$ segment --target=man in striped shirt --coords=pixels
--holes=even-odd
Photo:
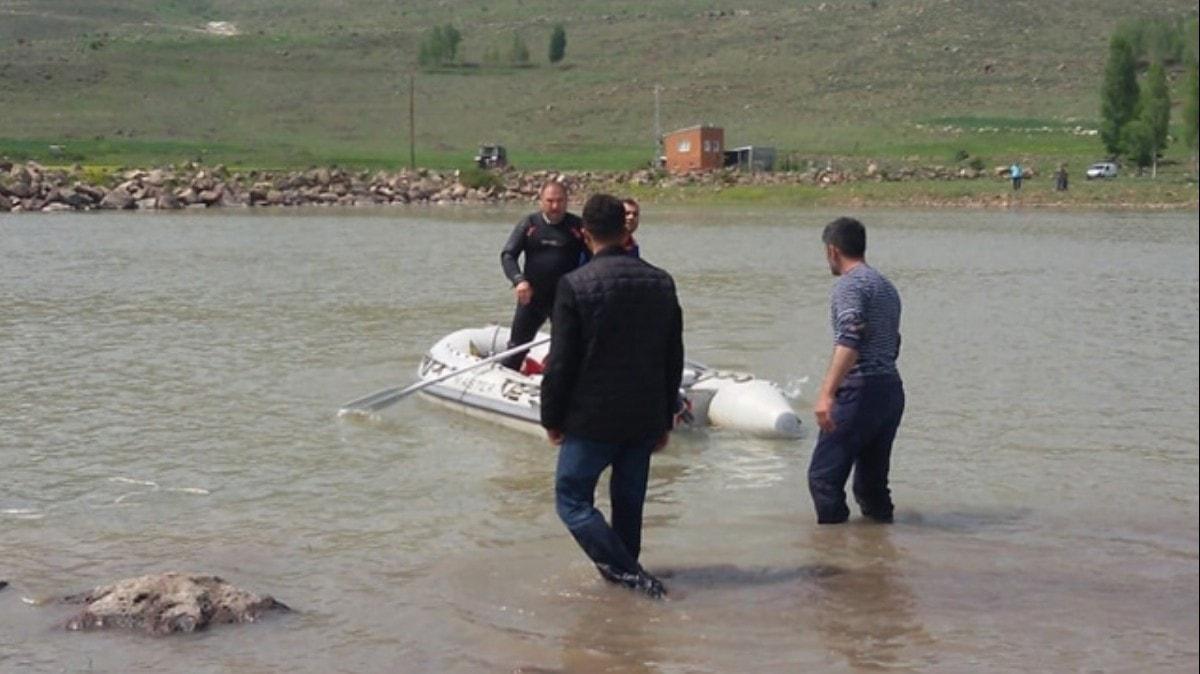
[[[813,408],[820,431],[809,466],[809,486],[820,524],[844,523],[851,514],[846,504],[845,484],[853,467],[853,493],[864,517],[880,522],[892,522],[893,510],[888,481],[892,444],[904,410],[905,392],[895,363],[899,353],[901,304],[898,292],[889,280],[865,262],[866,232],[861,222],[843,216],[826,225],[822,235],[830,270],[838,278],[831,292],[831,319],[835,343],[833,355]]]

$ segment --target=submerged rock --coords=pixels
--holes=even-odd
[[[288,607],[269,596],[260,596],[233,586],[217,576],[177,573],[164,573],[125,579],[65,598],[65,602],[87,604],[83,610],[65,622],[67,630],[85,630],[111,628],[139,629],[155,635],[191,632],[204,629],[213,624],[254,622],[265,613],[273,611],[291,611]]]

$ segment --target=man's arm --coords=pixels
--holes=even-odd
[[[566,278],[561,278],[559,282],[552,314],[551,346],[546,361],[541,388],[541,423],[553,443],[561,442],[561,436],[570,401],[569,397],[574,389],[583,353],[582,346],[582,329],[573,290]]]
[[[528,218],[524,218],[516,225],[505,244],[500,254],[502,270],[514,287],[524,280],[518,261],[519,256],[524,250],[526,238],[525,233],[529,223]]]
[[[835,394],[840,387],[846,375],[857,361],[859,351],[850,347],[838,344],[835,348],[826,374],[818,394],[817,400],[814,406],[814,412],[818,425],[823,431],[830,432],[836,427],[832,417],[832,412]]]
[[[673,426],[675,416],[678,411],[679,393],[684,361],[684,346],[682,336],[683,332],[681,308],[676,299],[672,315],[666,353],[664,378],[666,389],[667,411],[666,409],[667,426],[668,430]]]
[[[863,316],[863,305],[861,293],[852,285],[840,284],[835,290],[832,302],[835,319],[835,346],[827,372],[820,388],[814,410],[818,425],[824,432],[831,432],[836,425],[832,417],[834,398],[848,373],[858,360],[859,353],[858,349],[866,333],[866,325]]]

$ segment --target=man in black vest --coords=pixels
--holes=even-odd
[[[583,210],[584,232],[593,257],[590,263],[561,277],[552,314],[552,340],[541,389],[541,420],[551,442],[560,446],[556,475],[556,512],[605,579],[659,599],[666,592],[661,583],[640,566],[641,528],[651,453],[666,446],[675,414],[683,363],[682,314],[671,275],[626,252],[623,203],[608,194],[591,197]],[[611,465],[610,487],[612,527],[594,506],[594,493],[599,475]]]
[[[587,260],[588,253],[583,238],[581,220],[575,215],[567,212],[568,193],[565,185],[555,181],[548,181],[541,188],[539,194],[539,211],[524,218],[514,228],[501,253],[502,270],[513,285],[517,303],[510,332],[509,348],[531,341],[548,318],[553,306],[557,284],[562,275],[574,269]],[[524,351],[501,361],[509,369],[519,370],[525,357]],[[524,270],[518,263],[518,258],[524,254]]]

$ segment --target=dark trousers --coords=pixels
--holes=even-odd
[[[659,437],[624,443],[607,443],[588,440],[567,434],[560,448],[556,472],[555,496],[557,513],[577,542],[606,578],[642,572],[638,560],[640,553],[643,512],[652,449]],[[594,493],[600,474],[611,465],[612,469],[610,480],[610,498],[612,506],[612,527],[606,522],[601,512],[594,507]]]
[[[515,310],[510,332],[510,337],[507,347],[511,348],[528,342],[534,339],[538,331],[548,319],[552,310],[552,302],[535,300],[525,305],[518,304]],[[514,370],[519,370],[528,351],[523,351],[503,359],[500,364]]]
[[[809,487],[820,524],[845,522],[849,516],[844,487],[853,467],[854,472],[853,492],[864,516],[883,522],[892,521],[893,509],[888,482],[892,444],[905,407],[905,393],[900,379],[891,377],[865,377],[839,389],[832,412],[835,427],[833,431],[820,433],[812,455],[808,473]]]

